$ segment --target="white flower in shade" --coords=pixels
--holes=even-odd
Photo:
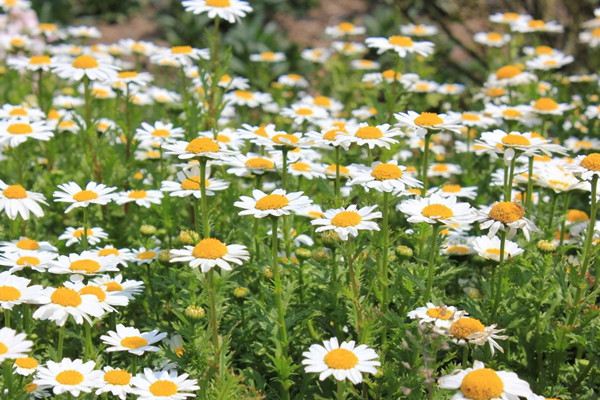
[[[361,185],[368,191],[371,189],[381,192],[391,192],[395,194],[399,194],[405,191],[407,187],[421,187],[422,185],[420,181],[412,177],[407,171],[406,167],[398,165],[397,161],[393,160],[385,163],[379,162],[373,163],[371,169],[361,169],[352,174],[352,180],[348,183],[351,185]]]
[[[231,167],[226,172],[240,177],[244,176],[261,175],[267,172],[274,172],[277,168],[276,160],[273,158],[255,153],[249,153],[245,154],[237,153],[227,159],[225,163]]]
[[[53,63],[52,57],[47,55],[33,55],[28,57],[20,56],[9,57],[7,60],[7,64],[12,68],[16,69],[20,71],[29,71],[33,72],[40,71],[46,72],[50,70]]]
[[[367,52],[368,51],[367,47],[363,44],[359,42],[335,41],[331,44],[331,48],[337,52],[350,57],[359,56]]]
[[[467,198],[473,200],[477,197],[477,187],[475,186],[464,187],[458,184],[447,183],[440,186],[429,189],[428,194],[429,195],[436,193],[437,194],[444,197],[450,197],[454,196],[458,198]]]
[[[33,346],[33,342],[26,339],[26,334],[22,333],[18,333],[14,330],[6,327],[0,328],[0,349],[2,351],[0,355],[0,362],[10,359],[14,359],[24,357],[30,352]]]
[[[349,236],[357,237],[360,230],[379,231],[379,226],[373,219],[381,218],[382,214],[378,211],[374,211],[378,206],[370,206],[359,208],[355,205],[351,205],[345,208],[334,209],[325,211],[323,218],[312,219],[311,224],[317,226],[316,232],[321,232],[331,230],[335,231],[342,240],[348,240]]]
[[[209,57],[209,51],[205,49],[199,49],[186,45],[181,45],[177,46],[174,46],[170,48],[162,48],[151,55],[150,59],[152,63],[162,66],[181,67],[189,66],[194,62],[201,59],[207,60]],[[173,98],[169,93],[163,91],[162,94],[167,95],[165,99],[173,100]],[[156,98],[157,91],[152,96]]]
[[[257,62],[273,63],[285,61],[286,57],[284,53],[280,52],[266,51],[261,52],[250,55],[250,61]]]
[[[248,2],[239,0],[184,0],[182,3],[186,11],[196,14],[202,14],[206,13],[208,17],[212,19],[219,18],[234,24],[253,10]]]
[[[270,94],[266,93],[252,91],[246,90],[234,90],[224,95],[224,100],[229,104],[235,106],[245,106],[251,108],[256,108],[272,102],[272,98]]]
[[[322,108],[312,105],[308,104],[304,104],[298,103],[299,104],[294,104],[290,107],[282,109],[281,113],[282,115],[291,119],[297,124],[301,124],[304,122],[314,122],[315,120],[327,118],[328,114],[327,111]]]
[[[138,205],[146,208],[150,208],[152,204],[160,204],[163,196],[162,192],[158,190],[131,190],[126,192],[117,193],[115,197],[115,202],[120,205],[132,202],[134,202]]]
[[[10,253],[22,251],[36,251],[57,252],[56,248],[48,242],[43,241],[39,241],[26,237],[21,237],[17,240],[0,242],[0,251]]]
[[[57,239],[66,241],[65,246],[71,246],[74,244],[82,242],[84,237],[84,228],[82,227],[77,228],[71,227],[67,227],[66,231],[57,238]],[[108,238],[108,234],[100,227],[94,227],[90,228],[87,228],[87,242],[91,245],[95,245]]]
[[[488,79],[488,84],[494,86],[506,87],[507,86],[515,86],[527,84],[536,81],[537,79],[536,75],[524,71],[522,65],[506,65],[496,70]]]
[[[494,118],[500,120],[518,122],[526,126],[533,126],[538,125],[542,122],[528,105],[518,105],[514,106],[506,105],[502,105],[486,104],[484,112]]]
[[[113,277],[108,275],[104,275],[94,278],[90,283],[98,286],[102,286],[106,292],[112,293],[121,294],[131,300],[136,295],[142,292],[145,284],[141,281],[131,280],[124,280],[122,274],[118,274]]]
[[[339,140],[348,144],[356,144],[360,146],[367,146],[371,149],[380,147],[389,149],[391,144],[399,143],[395,137],[402,135],[399,129],[393,128],[389,124],[385,124],[374,126],[369,125],[365,123],[362,123],[357,126],[352,128],[348,131],[348,135],[340,135]]]
[[[503,352],[502,347],[496,341],[496,339],[502,340],[507,339],[507,336],[497,335],[505,330],[501,329],[496,329],[496,325],[486,326],[479,320],[471,317],[461,316],[453,321],[449,326],[436,327],[438,333],[445,335],[454,342],[460,345],[464,345],[471,344],[481,346],[487,343],[493,356],[496,350]]]
[[[490,151],[500,154],[504,154],[507,150],[518,151],[528,155],[533,155],[541,153],[549,154],[556,153],[564,153],[565,149],[561,146],[553,143],[536,132],[528,132],[522,133],[513,131],[511,132],[506,132],[499,129],[489,132],[483,132],[480,139],[476,140],[476,143],[486,148]]]
[[[511,39],[510,35],[497,32],[479,32],[474,35],[474,41],[483,45],[491,47],[501,47],[507,44]]]
[[[315,48],[306,48],[301,51],[301,56],[303,59],[311,62],[323,64],[329,59],[331,55],[331,51],[327,48],[321,47]]]
[[[39,366],[39,362],[35,358],[31,357],[20,357],[15,359],[13,367],[16,374],[23,376],[30,376],[34,374],[37,370]]]
[[[249,83],[248,79],[242,77],[236,76],[232,76],[228,74],[223,74],[220,78],[218,82],[218,86],[227,90],[245,90],[249,88]]]
[[[437,305],[430,303],[426,303],[426,306],[417,308],[408,313],[409,318],[418,320],[419,324],[432,324],[438,327],[449,327],[452,322],[466,314],[464,311],[459,311],[455,306]]]
[[[110,352],[125,351],[135,355],[140,356],[147,352],[157,352],[160,348],[152,345],[163,340],[167,335],[166,333],[162,333],[157,330],[153,330],[142,334],[139,329],[118,324],[116,327],[116,331],[109,331],[107,335],[103,335],[99,338],[109,347],[104,351]]]
[[[13,220],[20,216],[23,220],[28,220],[31,214],[37,217],[45,215],[40,205],[40,204],[47,205],[44,195],[40,193],[27,191],[22,185],[18,184],[8,185],[1,180],[0,181],[0,211],[4,211],[9,219]]]
[[[127,262],[132,260],[134,257],[130,249],[124,248],[116,248],[110,244],[105,246],[94,250],[93,251],[97,257],[109,259],[117,265],[127,266]]]
[[[443,163],[432,163],[428,168],[427,175],[431,177],[438,177],[449,178],[453,175],[458,175],[462,173],[462,169],[459,165],[455,164]]]
[[[340,38],[346,36],[351,36],[362,35],[366,32],[366,28],[363,26],[358,26],[350,22],[344,21],[336,25],[332,26],[327,26],[325,29],[325,34],[334,38]]]
[[[528,400],[541,400],[545,399],[536,395],[532,392],[528,383],[517,376],[514,372],[504,371],[497,371],[485,367],[483,363],[479,361],[475,361],[473,367],[462,370],[457,370],[451,374],[441,377],[438,381],[439,388],[446,389],[457,390],[456,394],[451,399],[456,400],[490,399],[516,400],[520,398],[524,398]]]
[[[192,171],[188,172],[180,171],[177,175],[178,181],[165,181],[161,182],[161,191],[167,192],[170,196],[179,197],[193,196],[197,198],[201,198],[201,192],[200,188],[201,184],[201,180],[197,171]],[[225,190],[229,187],[229,182],[222,180],[207,177],[205,182],[206,196],[214,196],[217,192]]]
[[[600,27],[597,27],[592,30],[587,31],[583,31],[579,33],[579,40],[580,42],[588,44],[590,47],[595,48],[600,46]],[[600,17],[596,19],[600,22]]]
[[[102,376],[102,371],[95,370],[95,361],[84,362],[78,359],[72,360],[68,358],[64,358],[59,362],[49,361],[43,366],[39,367],[34,383],[43,387],[52,387],[52,390],[55,395],[60,395],[64,393],[68,393],[75,397],[79,397],[80,393],[91,393],[92,390],[103,385]]]
[[[439,114],[427,112],[417,113],[413,111],[409,111],[405,113],[398,113],[394,115],[398,121],[398,126],[408,128],[420,135],[424,135],[429,131],[449,131],[459,133],[461,128],[459,124],[458,118],[444,114]]]
[[[597,104],[587,105],[585,112],[585,116],[590,119],[595,119],[600,118],[600,105]],[[592,148],[599,149],[600,147],[600,143],[599,145],[600,140],[596,139],[590,139],[595,142],[594,147]]]
[[[157,142],[163,144],[172,140],[179,139],[184,136],[184,132],[183,128],[175,127],[170,122],[157,121],[152,124],[145,122],[142,123],[140,128],[137,129],[135,135],[136,139],[141,143],[148,142],[152,143]]]
[[[538,114],[547,115],[563,115],[565,112],[574,108],[574,106],[568,104],[562,103],[558,103],[552,99],[547,97],[543,97],[531,102],[531,107],[532,111]]]
[[[445,197],[435,193],[430,196],[422,198],[405,200],[397,206],[399,210],[408,216],[407,220],[411,223],[419,223],[424,222],[430,224],[443,224],[455,228],[472,223],[475,218],[474,211],[468,203],[458,202],[457,197]]]
[[[117,397],[121,400],[125,400],[127,396],[131,391],[131,386],[132,374],[124,369],[114,368],[107,366],[103,368],[102,382],[96,392],[96,395],[100,395],[104,393],[109,393]]]
[[[570,55],[558,54],[557,55],[543,56],[537,57],[531,60],[527,61],[526,65],[529,69],[546,71],[559,69],[573,62],[574,58]]]
[[[117,189],[114,187],[109,187],[105,185],[94,182],[89,182],[84,189],[74,182],[69,182],[58,186],[58,190],[53,193],[54,201],[59,202],[71,203],[64,212],[68,213],[75,208],[89,206],[90,204],[105,205],[112,201],[114,196],[112,193]]]
[[[416,24],[407,24],[400,26],[400,30],[403,35],[420,37],[424,37],[431,36],[435,35],[438,31],[437,27],[432,25]]]
[[[76,323],[81,325],[86,321],[91,324],[91,317],[100,318],[104,313],[104,309],[95,295],[87,294],[81,295],[76,290],[63,286],[55,288],[46,288],[43,294],[38,299],[38,303],[44,304],[36,310],[33,315],[34,319],[54,321],[57,326],[63,326],[66,322],[69,316],[72,316]]]
[[[32,107],[25,104],[4,104],[0,109],[0,119],[9,120],[14,119],[15,121],[19,120],[32,121],[38,121],[42,120],[46,117],[43,111],[38,108]]]
[[[79,81],[85,78],[94,81],[98,80],[103,81],[110,81],[114,79],[119,68],[114,65],[108,60],[91,55],[85,54],[72,59],[65,59],[60,61],[56,61],[53,67],[53,71],[61,78],[75,81]]]
[[[90,282],[84,284],[81,276],[72,276],[70,282],[65,282],[65,287],[75,290],[81,295],[94,295],[105,311],[106,312],[112,312],[116,310],[113,306],[121,307],[127,306],[129,302],[129,298],[122,293],[115,291],[109,291],[107,287]]]
[[[445,95],[458,95],[464,92],[465,90],[465,85],[458,83],[446,83],[439,85],[437,89],[437,92]]]
[[[137,87],[141,87],[146,86],[151,82],[153,78],[151,74],[146,72],[140,72],[133,70],[125,70],[123,71],[119,71],[111,83],[113,88],[119,90],[126,92],[128,87],[130,91]]]
[[[263,218],[269,216],[277,217],[294,213],[298,213],[301,210],[306,208],[311,205],[312,201],[301,192],[294,192],[288,193],[281,189],[277,189],[268,194],[256,189],[252,191],[252,197],[246,196],[241,196],[239,200],[234,203],[234,206],[243,209],[238,215],[251,215],[257,218]]]
[[[473,238],[460,235],[450,235],[444,242],[441,246],[440,253],[449,256],[455,256],[460,257],[469,255],[475,253],[472,242],[473,242]]]
[[[91,39],[98,39],[102,37],[101,33],[99,29],[93,26],[86,26],[83,25],[79,26],[71,26],[67,28],[67,34],[74,38]]]
[[[563,32],[563,26],[555,21],[546,21],[534,19],[526,20],[521,20],[511,25],[511,29],[516,32],[527,33],[539,32],[552,33],[559,33]]]
[[[355,346],[355,342],[353,341],[339,343],[337,338],[334,337],[329,340],[324,340],[323,345],[317,344],[311,345],[308,351],[304,352],[302,363],[306,372],[311,373],[319,373],[319,380],[323,381],[328,377],[332,375],[338,381],[343,381],[348,380],[354,384],[359,384],[363,381],[362,373],[376,374],[379,366],[378,356],[374,350],[365,345]]]
[[[139,265],[146,264],[150,264],[156,260],[157,260],[160,252],[160,247],[150,248],[143,247],[132,251],[133,255],[131,260],[135,263]]]
[[[498,262],[500,261],[501,247],[501,240],[497,237],[480,236],[474,239],[472,243],[475,251],[480,257]],[[524,253],[524,250],[518,246],[518,244],[509,240],[505,240],[504,257],[504,261]]]
[[[462,113],[449,112],[448,115],[456,119],[458,124],[468,127],[485,128],[499,124],[496,120],[482,113],[476,112],[471,112],[467,111]]]
[[[142,374],[137,374],[132,380],[132,389],[131,393],[138,396],[138,400],[183,400],[196,397],[195,393],[199,388],[196,379],[188,379],[189,375],[184,373],[180,375],[174,370],[167,371],[167,370],[156,371],[146,368]]]
[[[356,60],[352,60],[351,62],[351,66],[353,69],[362,71],[367,70],[376,70],[380,68],[380,64],[377,62],[372,60],[366,59],[358,59]]]
[[[20,11],[29,9],[31,6],[31,2],[28,0],[1,0],[0,5],[4,10],[9,12],[14,11]]]
[[[293,88],[305,88],[309,86],[308,81],[303,76],[298,74],[293,73],[291,74],[285,74],[278,77],[277,82],[282,85]]]
[[[8,272],[12,273],[26,270],[27,269],[31,269],[40,272],[44,272],[50,263],[52,261],[57,257],[57,253],[43,251],[33,250],[9,249],[0,256],[0,265],[2,265],[10,268]]]
[[[427,41],[413,41],[409,36],[399,36],[395,35],[388,38],[382,37],[377,37],[367,38],[365,41],[368,47],[377,49],[378,54],[381,54],[389,50],[395,51],[399,57],[404,58],[409,55],[414,53],[425,57],[434,53],[434,43]]]
[[[527,240],[530,240],[530,234],[539,231],[533,222],[525,217],[525,209],[521,204],[513,202],[498,202],[489,207],[485,207],[478,211],[478,215],[477,220],[480,221],[480,226],[482,230],[489,230],[488,235],[490,238],[496,235],[498,231],[506,231],[509,239],[515,236],[518,230],[522,230]]]
[[[188,142],[186,141],[177,141],[172,144],[165,144],[166,154],[170,154],[178,156],[179,159],[188,160],[194,158],[199,158],[222,159],[230,153],[219,142],[211,138],[205,137],[198,137]]]
[[[114,259],[110,259],[99,257],[93,252],[89,251],[85,251],[80,254],[72,253],[67,256],[61,255],[55,260],[51,262],[48,270],[50,273],[63,274],[71,274],[94,275],[110,271],[118,271],[116,264]]]
[[[502,13],[497,13],[490,15],[489,19],[492,22],[500,24],[512,25],[514,24],[528,21],[532,19],[531,15],[525,14],[520,14],[513,12],[506,12]]]
[[[34,304],[42,292],[42,287],[38,285],[29,285],[31,281],[28,279],[12,275],[8,270],[4,272],[0,273],[0,308],[7,310],[12,310],[14,306],[25,303],[28,304]]]
[[[303,177],[309,180],[317,178],[325,178],[324,169],[322,165],[313,162],[307,161],[298,160],[298,161],[293,162],[288,165],[288,171],[291,175],[299,177]]]
[[[0,145],[11,147],[16,147],[23,143],[29,139],[44,141],[50,140],[54,135],[51,129],[45,121],[32,121],[22,118],[11,118],[6,120],[0,121]]]
[[[595,175],[595,177],[600,177],[600,153],[591,153],[587,155],[581,155],[576,157],[573,163],[567,166],[567,169],[571,170],[571,171],[582,180],[591,181]]]
[[[241,265],[249,258],[249,254],[245,246],[236,244],[228,245],[215,238],[206,238],[201,240],[194,246],[187,246],[183,249],[174,249],[170,251],[171,258],[170,262],[183,262],[188,263],[193,268],[200,267],[202,272],[207,272],[216,266],[227,271],[232,270],[232,264]]]

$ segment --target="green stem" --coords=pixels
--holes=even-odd
[[[83,207],[83,225],[82,246],[85,251],[89,248],[88,235],[88,209],[87,207]]]
[[[567,218],[566,217],[569,208],[571,192],[566,192],[564,203],[564,208],[563,208],[561,225],[560,232],[559,246],[563,247],[562,246],[564,241],[564,237]]]
[[[10,313],[11,311],[7,309],[4,309],[4,321],[5,327],[10,328],[11,326],[11,315]]]
[[[337,383],[336,394],[336,400],[344,400],[346,396],[345,395],[345,381],[339,381],[338,379]]]
[[[214,279],[214,269],[210,269],[206,275],[206,280],[208,296],[209,306],[209,330],[210,330],[214,348],[215,348],[217,355],[219,352],[220,347],[219,343],[218,326],[218,320],[216,304],[216,293]]]
[[[354,258],[352,242],[348,241],[345,247],[346,247],[345,261],[347,266],[349,283],[352,291],[352,299],[355,316],[355,330],[357,335],[362,339],[361,335],[362,333],[362,323],[363,319],[362,314],[362,310],[360,300],[360,280],[356,273],[354,266]]]
[[[203,238],[210,238],[210,228],[208,220],[208,210],[206,194],[206,173],[207,159],[203,157],[200,161],[200,185],[201,197],[200,201],[201,205],[201,213],[203,232]]]
[[[292,216],[283,216],[283,228],[285,255],[289,261],[291,254],[291,246],[290,233],[289,220]],[[282,186],[283,190],[287,190],[288,161],[288,150],[284,147],[282,150],[283,165],[282,166]]]
[[[428,131],[425,135],[424,149],[422,167],[421,175],[421,179],[423,183],[422,195],[425,195],[427,193],[428,185],[428,167],[430,147],[430,143],[432,134]]]
[[[508,177],[506,181],[505,192],[505,201],[509,202],[513,199],[511,195],[513,183],[516,160],[518,157],[518,155],[516,151],[515,153],[511,161],[510,160],[510,165],[508,171]]]
[[[57,361],[61,360],[63,356],[63,352],[65,333],[65,325],[58,327],[57,349]]]
[[[503,265],[505,257],[506,231],[502,230],[500,234],[500,248],[499,261],[497,267],[496,279],[495,286],[496,286],[494,300],[493,298],[492,317],[495,318],[498,306],[500,301],[502,289],[503,271]]]
[[[282,297],[283,291],[280,269],[278,258],[278,238],[277,234],[278,230],[278,217],[272,217],[272,247],[271,251],[272,263],[272,268],[274,284],[274,290],[275,302],[277,311],[280,336],[284,353],[287,353],[287,343],[288,345],[287,330],[285,320],[285,311]]]
[[[382,250],[381,259],[381,267],[379,275],[382,297],[382,307],[384,314],[388,308],[388,264],[389,242],[389,192],[383,192],[382,212],[383,216],[382,227],[381,252]]]
[[[525,203],[527,210],[531,210],[533,203],[532,205],[533,185],[533,177],[534,157],[530,155],[528,162],[528,174],[527,191],[526,196]]]
[[[433,283],[435,268],[435,261],[438,249],[437,241],[440,227],[439,223],[432,226],[432,236],[430,250],[428,260],[428,271],[427,284],[424,298],[426,302],[431,300]]]
[[[552,199],[551,200],[551,205],[549,214],[548,229],[549,234],[552,235],[553,233],[553,228],[554,216],[559,195],[558,194],[551,191],[550,195],[551,195]]]
[[[584,254],[582,266],[582,272],[583,276],[588,270],[588,265],[590,261],[592,254],[592,248],[593,238],[595,230],[595,225],[597,213],[597,195],[599,175],[594,175],[591,182],[591,204],[590,219],[586,235],[586,240],[584,248]],[[596,265],[596,273],[600,272],[600,265]]]
[[[335,202],[336,206],[339,205],[340,193],[340,147],[336,145],[335,150],[335,175],[334,188]]]

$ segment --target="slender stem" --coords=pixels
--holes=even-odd
[[[551,206],[549,214],[548,229],[548,230],[551,236],[553,233],[553,228],[554,216],[559,195],[559,194],[552,192],[550,194],[552,198],[551,201]]]
[[[529,156],[528,165],[528,176],[527,189],[525,203],[527,210],[531,210],[533,203],[532,205],[533,185],[533,176],[534,158],[533,156]]]
[[[7,309],[4,309],[4,323],[5,327],[10,328],[11,326],[11,315],[10,313],[11,311]]]
[[[63,352],[65,333],[65,325],[58,327],[57,349],[57,360],[61,360],[63,356]]]
[[[335,177],[334,186],[335,202],[337,206],[339,204],[340,194],[340,148],[341,147],[337,146],[335,148]]]
[[[300,260],[298,267],[298,281],[299,289],[300,305],[304,305],[304,285],[303,266],[304,262]]]
[[[591,205],[590,218],[586,235],[586,240],[584,248],[582,268],[582,272],[583,276],[588,270],[588,265],[591,258],[592,252],[592,248],[593,238],[595,231],[595,225],[597,213],[598,204],[597,197],[599,175],[594,175],[591,182]],[[597,273],[599,269],[600,271],[600,266],[598,264],[596,267]]]
[[[84,250],[86,250],[89,248],[88,233],[88,209],[87,207],[83,207],[83,226],[82,245]]]
[[[492,309],[492,317],[496,316],[497,309],[500,301],[502,289],[503,271],[503,265],[505,257],[506,231],[502,230],[500,233],[500,248],[499,261],[497,267],[496,279],[495,286],[496,286]]]
[[[385,313],[388,307],[388,264],[389,242],[389,192],[384,192],[383,195],[382,209],[383,219],[382,224],[381,257],[381,266],[379,280],[380,280],[382,296],[382,308]]]
[[[432,134],[428,131],[425,135],[424,149],[422,166],[421,177],[423,184],[422,194],[424,195],[427,193],[428,185],[428,167],[430,147],[431,136]]]
[[[508,171],[508,177],[506,181],[505,192],[505,201],[511,201],[511,197],[513,182],[516,160],[518,156],[515,151],[515,153],[511,161],[510,160],[510,165]]]
[[[283,228],[285,255],[289,261],[291,254],[291,244],[290,235],[289,220],[292,216],[283,216]],[[282,166],[282,189],[287,190],[288,161],[288,150],[284,147],[282,150],[283,165]]]
[[[208,296],[209,306],[209,329],[211,333],[211,336],[216,353],[218,353],[219,349],[218,321],[216,303],[216,295],[214,277],[214,270],[210,269],[206,275],[206,280]]]
[[[337,383],[336,392],[336,400],[344,400],[346,396],[345,395],[345,381],[339,381],[338,379]]]
[[[564,203],[564,208],[563,208],[561,225],[560,232],[560,239],[559,246],[563,247],[562,246],[564,241],[566,222],[567,220],[566,215],[567,215],[570,203],[570,198],[571,192],[569,191],[570,192],[566,192]]]
[[[430,250],[428,260],[428,271],[427,284],[424,299],[425,297],[425,301],[430,301],[432,294],[433,281],[435,269],[435,260],[438,250],[437,241],[440,227],[439,223],[432,226],[432,236]]]
[[[210,228],[208,218],[208,209],[206,195],[206,173],[207,159],[203,157],[200,161],[200,186],[201,196],[200,200],[201,206],[201,213],[203,232],[203,238],[210,238]]]
[[[277,253],[278,253],[278,238],[277,234],[278,230],[278,217],[272,217],[272,247],[271,251],[272,263],[272,268],[274,283],[274,293],[277,312],[280,335],[280,338],[284,352],[287,353],[287,343],[288,345],[287,330],[285,320],[285,311],[282,297],[283,291],[281,276]]]
[[[345,247],[347,252],[344,256],[347,267],[348,275],[348,279],[352,292],[352,299],[355,316],[355,330],[357,335],[361,338],[362,328],[362,308],[360,302],[360,280],[356,273],[354,266],[354,258],[352,242],[348,241]]]
[[[94,357],[93,352],[93,346],[91,330],[91,324],[86,322],[84,322],[84,348],[87,359],[91,359]]]

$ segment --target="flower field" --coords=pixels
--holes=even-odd
[[[426,19],[394,25],[383,37],[361,18],[335,21],[322,30],[323,41],[315,46],[279,48],[260,43],[262,50],[243,56],[227,34],[259,11],[258,4],[241,0],[182,0],[175,4],[188,18],[205,21],[195,43],[123,39],[107,44],[96,26],[47,22],[29,0],[0,0],[0,291],[0,375],[0,399],[237,399],[592,400],[600,398],[599,208],[600,194],[600,102],[597,71],[600,43],[600,9],[576,26],[504,9],[482,17],[487,27],[468,38],[483,50],[484,79],[450,66],[445,52],[450,32]],[[558,46],[574,28],[580,52]]]

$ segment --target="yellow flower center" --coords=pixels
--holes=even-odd
[[[24,188],[24,187],[19,184],[14,184],[16,185],[10,185],[6,187],[3,191],[4,196],[9,199],[20,199],[27,198],[27,194],[25,189]]]
[[[591,31],[591,35],[596,38],[600,38],[600,28],[596,28]]]
[[[500,256],[501,252],[500,248],[487,248],[489,249],[485,249],[485,253],[492,256]],[[505,250],[504,254],[506,255],[508,254]]]
[[[552,99],[550,98],[541,98],[537,100],[536,100],[534,104],[534,108],[537,110],[542,111],[553,111],[559,108],[558,104]]]
[[[456,193],[460,192],[462,188],[460,185],[456,184],[446,184],[441,187],[441,190],[446,193]]]
[[[18,258],[16,262],[17,265],[22,266],[36,266],[40,264],[40,260],[36,257],[30,256],[23,256],[19,258]]]
[[[311,169],[310,164],[309,164],[305,162],[297,162],[290,165],[290,166],[293,170],[301,172],[307,172],[311,171]]]
[[[446,219],[450,218],[454,216],[452,209],[442,204],[430,204],[422,209],[421,214],[426,217],[436,219]]]
[[[331,106],[331,99],[325,96],[316,96],[313,101],[315,105],[317,105],[323,107],[327,107]]]
[[[55,377],[56,381],[63,385],[75,386],[81,384],[84,380],[84,376],[80,372],[73,370],[66,370],[61,372]]]
[[[163,397],[171,396],[176,394],[178,390],[178,386],[171,381],[163,380],[158,380],[149,386],[149,391],[155,396],[165,396]]]
[[[168,137],[170,136],[170,132],[166,129],[155,129],[151,134],[152,136],[157,137],[161,137],[163,138]]]
[[[331,224],[337,227],[350,227],[358,225],[361,222],[362,218],[358,212],[352,211],[342,211],[337,214],[331,219]]]
[[[134,199],[143,199],[147,197],[147,192],[144,190],[132,190],[128,195],[129,198]]]
[[[277,134],[279,135],[275,135],[272,139],[273,142],[277,144],[296,144],[299,140],[297,137],[291,134]]]
[[[246,160],[245,165],[247,168],[254,169],[274,169],[274,162],[268,159],[259,157],[253,157],[255,158],[250,158]]]
[[[524,217],[525,213],[524,208],[520,204],[513,202],[498,202],[492,206],[488,214],[489,217],[494,220],[499,221],[506,224],[514,222]]]
[[[456,338],[462,339],[466,339],[475,333],[479,333],[485,331],[485,326],[477,319],[469,317],[463,317],[453,322],[450,328],[450,334]]]
[[[134,78],[138,76],[138,72],[136,71],[122,71],[118,73],[118,77],[121,79],[129,79]]]
[[[39,364],[38,361],[31,357],[25,357],[21,358],[17,358],[15,361],[15,365],[16,365],[20,368],[28,369],[32,369],[37,368]]]
[[[132,377],[130,373],[124,370],[117,369],[106,372],[103,377],[105,382],[111,385],[116,385],[123,386],[129,384]]]
[[[497,32],[491,32],[487,33],[487,39],[492,42],[499,42],[503,39],[503,35]]]
[[[16,288],[12,286],[0,286],[0,302],[8,302],[17,300],[21,298],[21,292]]]
[[[109,292],[118,292],[123,290],[124,289],[122,285],[120,283],[113,281],[105,283],[106,290]]]
[[[142,260],[148,260],[153,259],[157,255],[155,251],[150,250],[146,250],[137,254],[137,259]]]
[[[333,174],[337,173],[336,172],[336,164],[329,164],[326,169],[328,173]],[[340,175],[347,175],[349,174],[349,170],[347,167],[340,165],[339,167],[339,171]]]
[[[378,127],[370,126],[366,126],[360,128],[356,131],[355,136],[359,138],[368,140],[369,139],[378,139],[384,136],[382,132]]]
[[[503,393],[504,389],[504,385],[501,379],[494,370],[487,368],[482,368],[470,372],[464,376],[460,388],[463,395],[469,399],[476,400],[489,400],[499,398]]]
[[[580,164],[581,166],[589,170],[594,171],[600,171],[600,153],[592,153],[581,160]]]
[[[399,36],[395,35],[390,37],[389,38],[388,40],[391,45],[401,47],[412,47],[413,45],[413,41],[410,37],[404,36]]]
[[[242,99],[246,100],[250,100],[254,98],[254,94],[252,92],[245,90],[236,90],[234,93],[235,96]]]
[[[83,190],[73,195],[73,199],[78,202],[81,202],[94,200],[98,198],[99,197],[97,193],[91,190]]]
[[[300,107],[295,110],[295,113],[300,116],[308,116],[313,115],[313,110],[309,108],[305,107]]]
[[[339,24],[338,25],[338,29],[343,32],[346,33],[353,32],[355,25],[349,22],[343,22]]]
[[[93,295],[101,302],[105,301],[107,296],[105,292],[100,287],[87,285],[89,286],[87,286],[83,287],[79,292],[80,295]]]
[[[275,53],[271,51],[267,51],[260,53],[261,60],[270,61],[274,61],[276,57]]]
[[[196,244],[192,251],[192,255],[196,258],[207,259],[218,259],[224,257],[228,252],[227,247],[224,243],[217,239],[211,238],[207,238],[202,240]]]
[[[256,202],[256,208],[260,210],[269,210],[280,209],[288,205],[289,201],[286,196],[277,194],[271,194],[263,197]]]
[[[30,124],[26,123],[12,123],[14,124],[10,124],[7,128],[7,132],[10,134],[15,135],[24,135],[31,134],[33,133],[33,129]]]
[[[518,118],[522,116],[522,114],[519,110],[511,108],[504,110],[502,114],[504,118],[514,119]]]
[[[503,88],[497,87],[491,87],[493,88],[488,88],[486,91],[487,96],[494,97],[496,97],[503,96],[506,92]]]
[[[450,320],[454,315],[454,311],[451,310],[445,307],[435,307],[433,308],[429,308],[426,312],[427,315],[432,318],[443,320]]]
[[[26,385],[25,385],[24,389],[27,393],[31,393],[35,392],[38,388],[38,385],[34,383],[30,383]]]
[[[182,181],[180,185],[183,190],[199,190],[200,188],[200,177],[198,176],[191,176],[186,178]],[[210,181],[206,180],[206,187],[209,187],[209,182]]]
[[[388,164],[382,163],[377,165],[373,168],[371,172],[371,176],[378,180],[384,180],[397,179],[401,178],[403,174],[401,169],[397,165],[393,164]]]
[[[432,171],[437,172],[446,172],[450,169],[449,168],[447,164],[436,164],[432,166]]]
[[[14,38],[10,40],[10,44],[12,47],[19,48],[24,47],[25,43],[23,39],[21,38]]]
[[[354,368],[358,364],[359,360],[357,356],[352,351],[341,348],[330,350],[325,356],[324,359],[325,364],[330,368],[340,370],[346,370]]]
[[[191,46],[173,46],[175,47],[171,47],[171,53],[174,54],[188,54],[192,53],[193,50]]]
[[[84,237],[83,236],[84,232],[83,228],[80,228],[73,231],[73,237],[78,238]],[[93,230],[89,228],[88,227],[86,234],[87,232],[87,236],[89,237],[93,235]]]
[[[89,259],[83,259],[74,261],[70,264],[69,270],[73,271],[79,271],[87,273],[95,273],[101,269],[101,265],[97,261]]]
[[[30,57],[29,62],[30,65],[47,65],[51,63],[51,60],[49,56],[43,55],[38,55]]]
[[[27,238],[22,238],[16,243],[16,247],[23,250],[38,250],[40,246],[38,242],[34,240]]]
[[[481,118],[476,114],[470,113],[463,113],[462,116],[462,120],[467,121],[471,121],[475,122],[476,121],[480,121]]]
[[[528,138],[522,135],[514,134],[506,134],[501,140],[502,144],[509,146],[529,146],[532,144],[531,143]]]
[[[187,145],[185,151],[196,154],[202,153],[213,152],[219,152],[219,146],[217,142],[212,139],[208,138],[195,138]]]
[[[515,65],[507,65],[498,69],[495,74],[497,79],[508,79],[513,78],[518,75],[522,73],[522,69],[519,67]]]
[[[447,254],[458,255],[467,255],[469,252],[469,247],[462,245],[454,245],[452,246],[448,246],[446,250]]]
[[[589,220],[589,217],[587,213],[583,211],[575,209],[571,209],[567,211],[566,217],[567,221],[572,222],[584,222]]]
[[[436,113],[422,112],[419,116],[415,118],[414,123],[419,126],[433,126],[441,124],[444,122],[442,118],[439,117]]]
[[[79,69],[90,69],[97,68],[99,65],[98,61],[92,56],[86,55],[82,55],[75,58],[75,59],[72,63],[72,67]]]
[[[537,46],[535,49],[536,54],[539,55],[548,55],[552,54],[554,50],[551,47],[547,46]]]
[[[504,21],[516,21],[518,18],[519,20],[519,14],[512,12],[507,12],[503,14],[502,17]]]
[[[122,339],[120,343],[120,345],[129,349],[138,349],[147,345],[148,345],[148,341],[144,338],[140,336],[129,336],[131,337],[126,337]]]
[[[543,28],[545,26],[545,22],[542,20],[535,20],[535,19],[528,22],[528,25],[530,28],[537,29]]]

